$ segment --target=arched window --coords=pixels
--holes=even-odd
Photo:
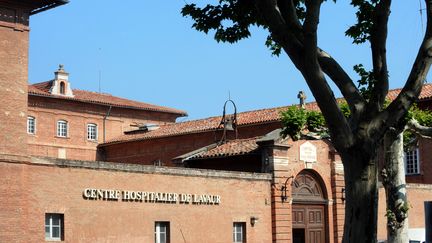
[[[60,82],[60,94],[64,95],[65,93],[65,83],[64,82]]]
[[[59,120],[57,123],[57,136],[60,137],[67,137],[68,135],[68,122],[64,120]]]

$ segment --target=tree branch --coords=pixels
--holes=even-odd
[[[334,58],[324,51],[318,48],[318,60],[320,65],[323,70],[330,78],[334,82],[341,92],[343,96],[347,102],[351,111],[353,121],[357,121],[359,116],[363,113],[366,104],[364,99],[361,95],[358,89],[355,85],[353,81],[345,71]]]
[[[279,8],[281,13],[281,15],[284,19],[287,25],[291,29],[295,32],[298,39],[301,40],[304,38],[300,35],[302,30],[302,26],[299,20],[297,15],[295,6],[293,2],[293,0],[279,0],[278,3]]]
[[[322,1],[320,0],[310,0],[306,2],[306,18],[303,26],[304,46],[304,58],[301,71],[319,106],[326,120],[334,142],[336,147],[340,150],[351,145],[353,137],[347,121],[342,113],[331,89],[328,85],[318,59],[318,55],[323,54],[317,51],[317,31],[319,20],[320,9]],[[338,70],[338,65],[331,66],[330,59],[324,59],[323,56],[322,62],[329,72],[332,67],[341,72],[342,69]]]
[[[303,26],[304,43],[305,47],[304,49],[305,55],[305,65],[309,66],[315,69],[319,69],[318,61],[317,56],[317,31],[319,20],[320,8],[322,1],[320,0],[308,0],[305,2],[306,8],[306,17]]]
[[[417,99],[420,93],[424,81],[432,63],[432,0],[425,0],[427,8],[427,26],[425,36],[422,42],[415,60],[405,85],[395,100],[371,122],[370,130],[370,134],[374,134],[375,137],[379,137],[391,126],[395,125],[399,119],[401,119],[408,111],[410,107]]]
[[[373,19],[372,18],[373,23],[370,36],[370,40],[372,53],[373,69],[373,76],[375,83],[373,87],[370,105],[372,109],[372,113],[378,112],[382,109],[388,92],[389,86],[389,81],[386,56],[386,45],[388,28],[388,19],[390,14],[390,10],[391,0],[381,0],[377,5],[375,9]]]
[[[273,38],[280,44],[291,59],[298,69],[301,69],[297,65],[301,59],[301,52],[303,49],[303,44],[297,37],[293,31],[283,17],[276,0],[256,0],[255,2],[257,10],[259,11],[263,18],[266,22],[268,26]]]
[[[417,120],[413,119],[411,119],[407,124],[406,126],[407,128],[408,129],[419,135],[423,137],[428,137],[428,138],[432,137],[432,127],[423,126],[419,124]]]
[[[331,89],[327,83],[323,72],[318,62],[317,34],[317,30],[321,0],[314,0],[306,1],[307,7],[306,18],[302,30],[304,39],[299,39],[294,32],[289,26],[283,17],[276,0],[256,0],[256,6],[266,23],[275,40],[281,45],[296,67],[301,72],[319,105],[327,122],[330,131],[336,147],[340,150],[347,148],[352,144],[353,138],[348,122],[342,113]]]

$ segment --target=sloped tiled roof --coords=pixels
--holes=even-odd
[[[176,123],[161,125],[159,129],[147,132],[130,134],[126,134],[115,138],[99,146],[102,146],[117,143],[136,141],[157,138],[181,135],[215,130],[220,123],[222,116],[213,117],[202,119]],[[267,123],[280,121],[280,112],[285,110],[290,106],[284,106],[280,107],[270,108],[237,113],[238,126],[252,124]],[[425,84],[419,97],[420,100],[424,100],[432,97],[432,84]],[[401,89],[389,90],[388,98],[392,100],[396,98]],[[311,110],[319,110],[318,106],[316,102],[311,102],[306,104],[306,109]]]
[[[100,146],[122,142],[128,142],[149,139],[172,136],[210,131],[211,131],[217,128],[222,118],[223,117],[219,116],[217,117],[213,117],[202,119],[183,122],[161,125],[159,129],[147,132],[139,133],[127,134],[120,136],[108,141]],[[285,110],[290,106],[283,106],[280,107],[237,113],[238,126],[253,124],[276,122],[280,121],[280,112]],[[309,109],[318,110],[318,105],[314,102],[306,104],[306,108]]]
[[[432,98],[432,84],[428,83],[427,83],[423,85],[422,90],[418,98],[420,100],[424,100]],[[400,88],[396,89],[390,90],[387,96],[387,97],[389,100],[393,100],[395,99],[402,89],[403,88]]]
[[[188,114],[184,111],[172,108],[154,105],[142,102],[135,101],[122,98],[110,95],[111,94],[93,92],[75,89],[73,91],[74,97],[70,97],[58,95],[54,95],[49,92],[53,81],[48,81],[46,82],[36,83],[28,86],[28,95],[42,96],[59,99],[71,100],[76,101],[116,107],[150,111],[165,112],[174,114],[178,114],[180,116],[185,116]]]
[[[194,159],[213,158],[231,156],[243,155],[253,153],[258,147],[256,140],[258,138],[249,138],[247,139],[238,139],[229,141],[223,144],[217,146],[206,151],[204,151],[188,158],[189,159]]]

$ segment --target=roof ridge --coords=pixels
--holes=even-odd
[[[79,89],[75,89],[75,88],[71,90],[75,91],[79,91],[91,93],[102,95],[106,95],[116,97],[118,96],[115,96],[110,93],[100,92],[87,90]],[[121,98],[120,96],[119,98]]]
[[[187,112],[179,109],[173,108],[167,106],[157,105],[145,102],[130,99],[121,97],[106,93],[100,93],[93,91],[84,90],[78,89],[73,89],[75,92],[74,97],[67,97],[59,95],[54,95],[48,92],[48,87],[44,87],[55,80],[51,80],[38,83],[28,84],[29,89],[28,92],[29,95],[40,95],[52,98],[63,99],[95,104],[110,105],[117,107],[124,108],[144,110],[177,114],[180,116],[187,116]]]
[[[34,86],[42,84],[44,84],[54,81],[52,78],[51,80],[40,82],[30,84],[32,83],[27,84],[33,86]]]

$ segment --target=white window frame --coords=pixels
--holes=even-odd
[[[30,134],[35,134],[36,132],[36,118],[33,116],[28,116],[27,119],[27,133]],[[31,123],[32,120],[32,125]]]
[[[246,223],[244,222],[234,222],[233,225],[233,243],[245,243],[246,241]]]
[[[155,222],[155,243],[170,243],[170,223],[167,221],[159,221]]]
[[[92,141],[97,141],[98,139],[98,128],[97,124],[93,123],[89,123],[88,125],[87,123],[87,140]]]
[[[52,241],[62,241],[63,239],[63,233],[64,231],[63,226],[64,216],[63,214],[53,213],[46,213],[45,216],[45,240]],[[58,228],[58,236],[53,236],[54,228]],[[58,224],[54,224],[54,219],[58,219]]]
[[[407,151],[404,151],[405,173],[407,175],[416,175],[420,174],[420,157],[419,148],[415,148],[415,149]],[[412,171],[408,171],[409,167],[409,163],[413,163],[414,164],[410,170],[414,170]],[[414,154],[409,154],[409,153],[413,153]]]
[[[57,137],[68,137],[68,126],[69,126],[67,121],[65,120],[58,120],[57,123]],[[64,124],[64,128],[63,126]]]

